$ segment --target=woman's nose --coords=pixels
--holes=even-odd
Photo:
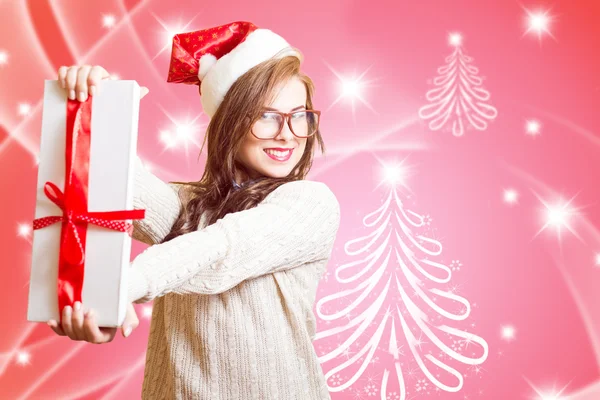
[[[285,120],[282,128],[278,136],[279,138],[284,139],[288,141],[294,139],[294,135],[289,126],[287,122]]]

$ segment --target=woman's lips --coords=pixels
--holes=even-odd
[[[293,148],[288,150],[287,154],[282,157],[278,157],[273,154],[271,154],[264,149],[265,154],[271,158],[272,159],[277,161],[284,162],[290,159],[291,156],[294,149]],[[271,150],[276,150],[274,149],[268,149]]]

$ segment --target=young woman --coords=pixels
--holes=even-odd
[[[317,142],[324,153],[324,145],[319,129],[319,111],[312,110],[313,83],[300,69],[302,54],[272,32],[244,22],[236,22],[223,26],[175,36],[169,78],[171,82],[193,83],[193,75],[200,87],[203,108],[211,118],[205,137],[208,155],[202,178],[196,182],[163,182],[143,168],[141,161],[137,159],[134,209],[146,209],[146,219],[134,221],[134,238],[151,245],[133,260],[128,276],[130,301],[134,303],[154,301],[143,385],[143,399],[208,399],[313,400],[330,398],[320,365],[312,344],[316,322],[312,311],[318,282],[327,266],[340,222],[340,208],[336,197],[324,183],[306,180]],[[56,332],[74,339],[100,343],[113,340],[116,328],[98,328],[80,303],[73,312],[66,306],[62,326],[51,325]],[[85,66],[59,69],[59,78],[73,98],[80,91],[82,101],[87,98],[88,90],[110,75],[103,68]],[[216,40],[212,43],[200,42],[203,53],[182,45],[190,38],[206,37]],[[130,307],[123,329],[138,325],[134,307]],[[182,60],[192,63],[189,77],[176,75],[189,69],[177,67]]]

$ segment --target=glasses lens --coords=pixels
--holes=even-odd
[[[273,112],[263,112],[253,126],[253,133],[258,137],[264,139],[274,138],[278,133],[283,123],[283,118],[280,114]],[[312,135],[316,132],[318,125],[318,114],[311,111],[301,111],[291,114],[291,124],[293,133],[297,136],[302,137],[307,137]]]
[[[291,117],[291,123],[293,132],[298,136],[302,137],[306,137],[310,136],[316,132],[318,125],[318,114],[311,111],[298,111],[300,112],[293,113]]]
[[[281,124],[282,120],[282,116],[276,113],[272,112],[264,112],[255,123],[253,127],[253,133],[257,136],[264,139],[273,138],[277,133]]]

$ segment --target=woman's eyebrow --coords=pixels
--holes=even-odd
[[[298,110],[302,108],[306,108],[306,106],[303,105],[296,107],[289,111],[293,111]],[[268,107],[264,107],[265,110],[274,111],[280,111],[280,110],[273,108]]]

